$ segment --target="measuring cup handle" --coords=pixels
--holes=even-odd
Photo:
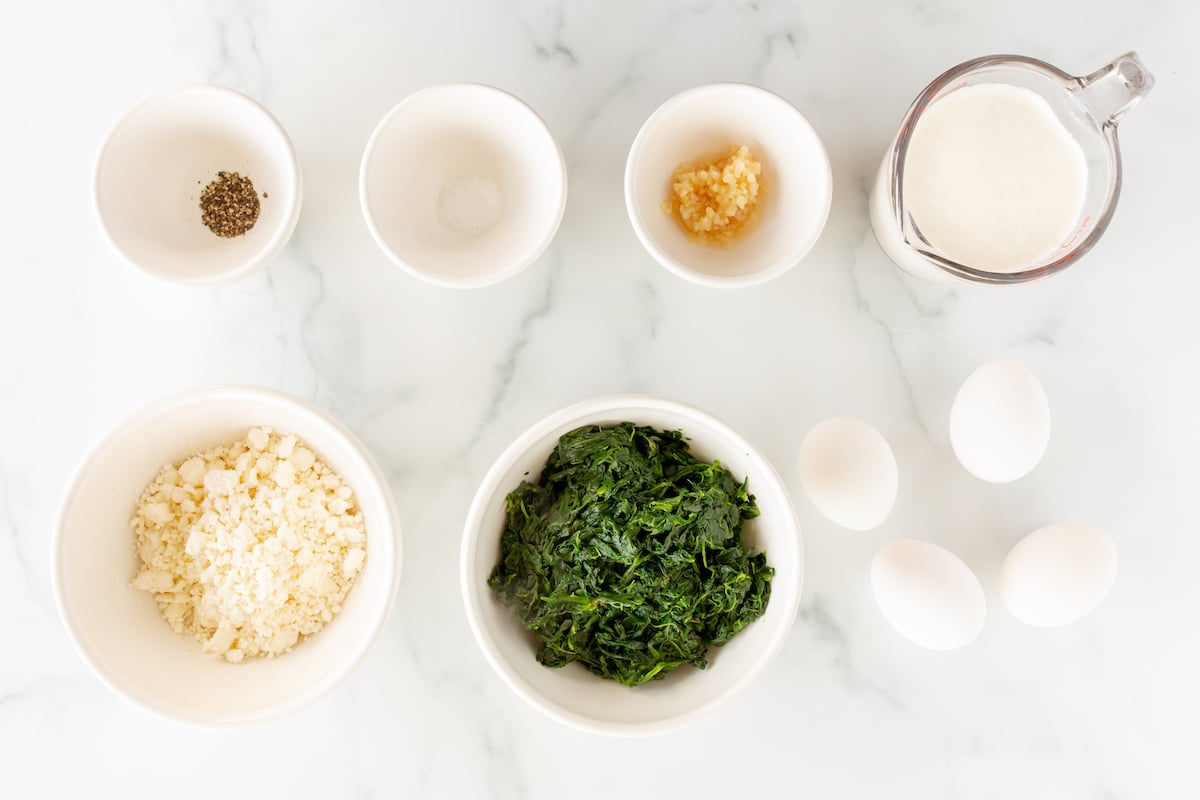
[[[1116,126],[1128,111],[1134,107],[1154,87],[1155,79],[1145,67],[1135,52],[1129,52],[1115,59],[1111,63],[1080,79],[1080,99],[1095,119],[1103,125]]]

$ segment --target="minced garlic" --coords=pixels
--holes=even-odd
[[[245,439],[192,456],[177,466],[166,465],[138,499],[131,525],[142,567],[131,586],[153,593],[164,618],[178,634],[193,634],[207,650],[235,663],[254,656],[272,656],[289,651],[301,638],[319,632],[338,612],[366,558],[364,523],[349,486],[294,435],[280,435],[264,427],[251,429]]]
[[[698,168],[684,162],[672,174],[672,197],[662,205],[663,212],[674,215],[684,228],[697,242],[709,246],[724,248],[733,244],[751,228],[756,219],[759,199],[763,189],[761,179],[762,165],[752,154],[746,145],[732,147],[727,155],[706,162]]]

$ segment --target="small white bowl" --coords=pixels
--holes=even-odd
[[[721,83],[692,88],[669,99],[648,118],[633,142],[626,165],[625,192],[627,210],[635,232],[648,252],[667,269],[698,284],[721,288],[752,286],[779,276],[803,259],[815,244],[825,224],[831,204],[832,180],[830,163],[822,142],[808,121],[786,100],[760,87],[735,83]],[[722,155],[735,145],[746,145],[763,166],[759,219],[743,239],[726,249],[703,246],[691,240],[674,216],[663,211],[662,204],[670,198],[672,173],[682,163]]]
[[[397,588],[400,565],[400,530],[390,491],[376,462],[349,430],[320,410],[289,396],[255,387],[217,386],[191,389],[151,404],[120,425],[84,459],[68,486],[58,513],[53,537],[52,570],[55,598],[70,637],[86,662],[107,686],[154,712],[179,721],[202,725],[233,725],[292,712],[316,700],[344,679],[366,652],[385,623]],[[296,434],[339,474],[353,490],[366,524],[368,557],[340,612],[324,629],[282,656],[231,664],[203,650],[197,639],[177,635],[162,618],[151,594],[129,586],[139,567],[129,523],[137,498],[165,463],[176,463],[196,452],[243,438],[251,427],[260,425]]]
[[[685,404],[649,396],[615,395],[585,401],[548,416],[520,436],[501,454],[480,484],[466,519],[461,557],[461,583],[468,621],[485,656],[502,679],[523,699],[550,717],[577,728],[612,735],[647,735],[681,728],[726,703],[754,681],[781,648],[791,630],[798,607],[802,580],[802,547],[798,523],[790,497],[770,462],[736,432],[706,413]],[[576,662],[558,670],[545,667],[536,660],[536,639],[496,596],[486,582],[500,558],[500,538],[504,525],[506,496],[524,480],[535,481],[561,435],[585,424],[611,425],[625,421],[683,432],[697,457],[707,460],[718,459],[738,477],[747,476],[762,515],[744,523],[743,541],[755,551],[765,550],[769,565],[776,569],[766,613],[723,646],[709,649],[709,665],[704,671],[683,666],[664,678],[632,688],[598,677]]]
[[[102,228],[112,247],[129,262],[153,276],[180,283],[209,285],[232,282],[264,266],[286,245],[300,217],[301,179],[296,154],[284,129],[265,108],[240,92],[214,85],[185,85],[151,97],[134,107],[111,131],[97,158],[94,179],[94,203]],[[241,237],[219,238],[201,222],[200,193],[221,171],[236,172],[250,179],[260,198],[260,215],[253,228]]]
[[[561,151],[543,120],[525,102],[492,86],[465,83],[431,86],[404,99],[382,119],[366,146],[360,170],[360,198],[368,229],[388,258],[414,275],[436,285],[454,288],[483,287],[512,277],[532,263],[552,241],[564,214],[567,192],[566,168]],[[439,216],[439,197],[457,181],[476,181],[499,193],[501,206],[497,223],[481,233],[465,233],[454,230]]]

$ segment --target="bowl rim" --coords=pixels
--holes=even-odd
[[[73,647],[92,673],[112,692],[163,718],[194,727],[213,728],[233,727],[278,718],[302,710],[331,691],[350,675],[378,639],[391,612],[398,590],[402,564],[402,539],[399,519],[393,496],[381,467],[371,453],[348,427],[315,405],[279,391],[245,384],[206,384],[179,390],[141,406],[96,440],[76,465],[61,495],[54,518],[50,544],[51,587],[58,616]],[[217,397],[246,397],[283,406],[309,417],[345,443],[349,454],[358,460],[374,485],[369,488],[383,511],[386,536],[378,537],[385,543],[381,561],[387,571],[386,582],[388,591],[368,620],[367,632],[353,650],[347,651],[339,667],[301,693],[285,701],[249,713],[220,716],[186,714],[160,704],[152,697],[108,672],[99,659],[95,658],[85,638],[77,628],[65,598],[62,570],[64,525],[80,484],[100,453],[126,434],[131,427],[146,418]],[[356,485],[355,494],[363,494]]]
[[[222,85],[205,83],[188,83],[175,86],[149,95],[132,106],[113,123],[102,141],[93,162],[91,202],[104,239],[121,259],[144,274],[173,285],[212,287],[232,283],[261,269],[278,255],[289,241],[299,221],[303,196],[303,182],[297,154],[293,142],[280,122],[263,104],[246,94]],[[106,218],[101,197],[101,172],[112,143],[120,132],[136,113],[170,96],[189,92],[210,92],[244,104],[265,118],[266,122],[279,134],[284,145],[288,170],[295,180],[295,191],[288,194],[283,223],[254,255],[228,269],[194,277],[183,277],[169,274],[133,258],[118,242]]]
[[[759,285],[785,274],[801,262],[818,242],[827,223],[832,203],[833,176],[831,163],[824,143],[814,127],[796,106],[780,95],[756,84],[730,81],[702,85],[686,89],[670,97],[655,109],[642,125],[632,142],[626,162],[624,184],[626,210],[634,231],[643,246],[658,263],[674,274],[694,283],[711,288],[744,288]],[[793,114],[796,122],[810,133],[816,146],[810,151],[822,167],[824,188],[818,222],[811,237],[799,241],[785,256],[766,268],[747,275],[731,276],[715,276],[695,270],[668,254],[653,238],[644,224],[642,210],[636,199],[635,177],[642,150],[663,120],[679,106],[703,95],[721,91],[736,91],[758,96],[767,102],[778,104]]]
[[[696,406],[662,397],[640,394],[612,394],[594,397],[567,406],[539,420],[514,439],[496,459],[483,478],[473,498],[465,522],[460,558],[460,581],[463,602],[471,631],[486,660],[505,684],[522,699],[549,718],[581,731],[621,737],[636,737],[666,733],[684,728],[733,701],[761,675],[782,649],[793,628],[802,593],[804,554],[801,530],[794,503],[776,469],[759,448],[722,421]],[[482,624],[481,600],[475,568],[475,556],[482,533],[481,522],[486,507],[498,492],[508,490],[499,484],[514,462],[554,429],[605,412],[646,409],[676,414],[693,424],[703,426],[743,446],[747,454],[761,462],[762,474],[756,477],[761,487],[756,493],[768,492],[779,496],[789,512],[783,522],[795,539],[795,557],[785,564],[773,558],[773,566],[783,566],[795,578],[788,591],[777,593],[773,585],[771,601],[785,603],[785,614],[752,665],[732,685],[708,701],[674,717],[644,722],[601,721],[564,707],[548,699],[517,675],[501,655],[491,632]]]
[[[565,213],[569,186],[566,162],[560,145],[547,124],[535,109],[515,94],[488,84],[477,82],[451,82],[431,85],[417,90],[400,100],[382,118],[372,132],[364,149],[359,169],[358,186],[360,206],[365,223],[376,244],[391,261],[414,277],[441,288],[458,289],[484,288],[500,283],[521,273],[543,254],[556,236]],[[390,123],[411,105],[432,94],[454,91],[481,92],[494,95],[523,107],[546,134],[553,147],[560,179],[558,205],[553,221],[540,241],[518,260],[501,269],[492,271],[479,278],[450,278],[407,261],[391,246],[376,223],[367,188],[368,177],[379,141]]]

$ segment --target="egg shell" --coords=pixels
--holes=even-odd
[[[851,417],[835,417],[821,422],[807,434],[800,447],[799,460],[800,477],[803,488],[815,507],[828,518],[845,528],[861,531],[871,530],[882,524],[894,506],[898,490],[898,466],[892,450],[882,434],[866,422]]]
[[[1006,557],[1001,572],[1000,592],[1003,603],[1016,618],[1028,624],[1043,627],[1064,625],[1084,617],[1101,603],[1111,588],[1117,573],[1118,555],[1115,543],[1105,531],[1094,526],[1077,523],[1059,523],[1035,530],[1016,544]]]
[[[933,650],[953,650],[969,644],[981,631],[986,618],[986,600],[981,584],[973,572],[955,555],[936,545],[918,540],[896,540],[885,544],[877,552],[872,562],[871,579],[876,601],[885,618],[902,636],[919,645]]]
[[[1050,409],[1043,387],[1030,371],[1014,359],[1003,358],[986,363],[974,371],[962,384],[952,405],[949,424],[949,437],[956,456],[967,470],[982,480],[999,483],[1013,481],[1029,473],[1041,459],[1048,444],[1051,427]]]

